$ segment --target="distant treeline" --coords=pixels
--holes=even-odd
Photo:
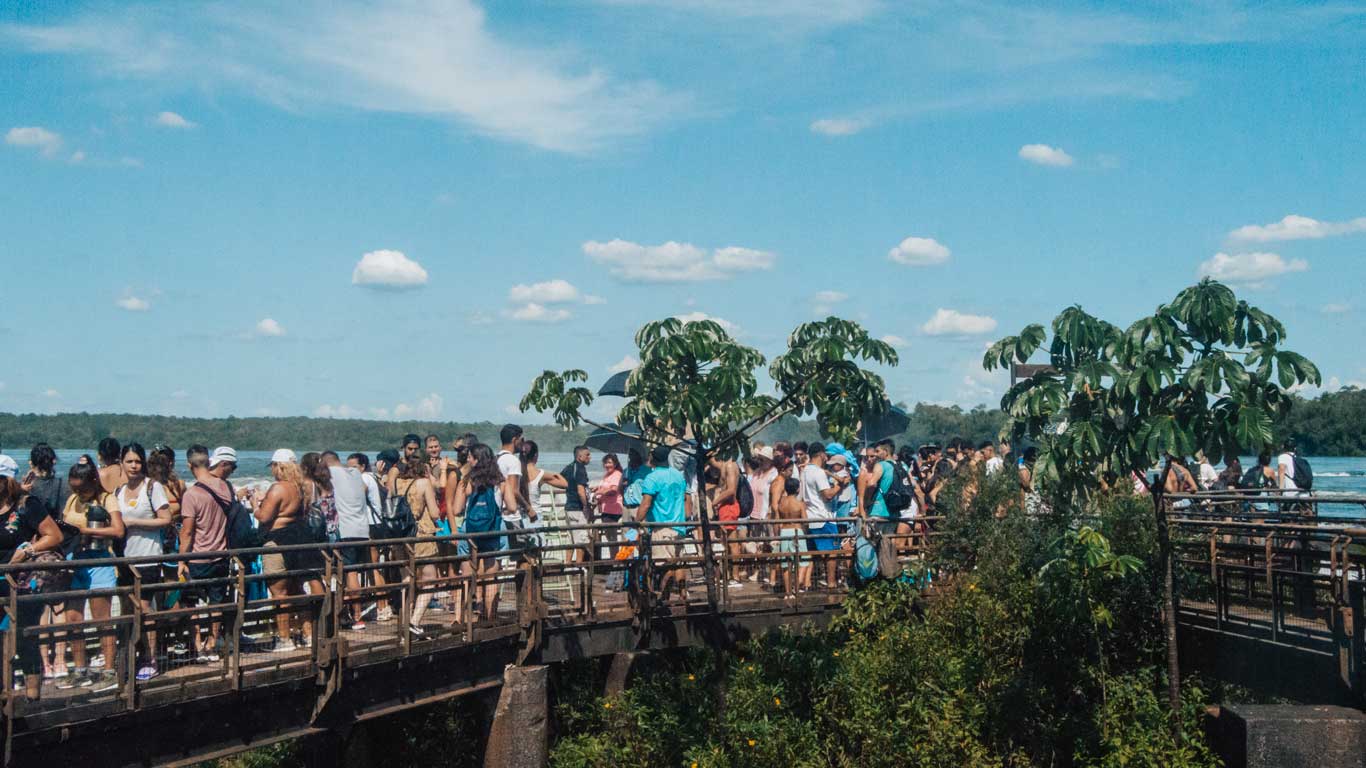
[[[230,445],[241,450],[270,450],[283,446],[309,449],[374,450],[396,446],[405,434],[438,435],[447,446],[455,437],[471,431],[486,443],[495,444],[502,422],[465,423],[412,421],[403,422],[299,417],[232,417],[208,419],[142,415],[77,413],[49,415],[0,413],[0,449],[12,454],[22,453],[39,441],[61,448],[93,448],[101,438],[112,436],[123,442],[136,441],[149,448],[159,442],[181,450],[191,444]],[[995,438],[1004,420],[1001,411],[980,406],[970,410],[921,403],[910,410],[910,427],[896,442],[917,445],[960,437],[976,442]],[[584,441],[592,428],[566,432],[555,425],[524,425],[526,436],[536,441],[543,452],[563,452]],[[766,442],[820,439],[816,422],[788,417],[773,424],[758,437]]]
[[[137,441],[149,447],[159,442],[181,449],[191,444],[230,445],[243,450],[268,450],[283,446],[369,450],[395,446],[406,433],[437,434],[446,445],[459,435],[472,431],[483,441],[494,445],[501,422],[470,423],[281,417],[223,418],[208,419],[126,414],[98,414],[78,413],[49,415],[0,413],[0,451],[21,453],[40,440],[62,448],[91,448],[103,437],[114,436],[122,442]],[[1303,454],[1323,456],[1366,456],[1366,390],[1348,387],[1312,400],[1297,398],[1289,417],[1280,424],[1280,433],[1294,436]],[[957,436],[975,443],[995,439],[1005,419],[1001,410],[980,405],[970,409],[921,403],[909,409],[911,423],[905,433],[893,439],[899,444],[943,443]],[[526,425],[524,432],[546,452],[565,452],[585,440],[591,428],[567,432],[554,425]],[[816,422],[788,417],[774,423],[758,437],[765,442],[820,439]]]

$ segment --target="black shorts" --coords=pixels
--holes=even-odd
[[[321,551],[314,549],[306,549],[282,552],[285,568],[290,571],[306,570],[321,573],[325,568],[325,560]],[[311,543],[306,527],[301,523],[295,523],[280,529],[271,530],[267,535],[266,541],[283,546]],[[309,576],[301,574],[298,578],[309,578]]]
[[[229,564],[227,560],[217,560],[208,562],[189,562],[188,567],[190,580],[211,579],[225,579],[230,575]],[[219,582],[214,584],[202,585],[194,585],[190,590],[198,599],[200,604],[219,604],[228,602],[229,585],[225,582]]]
[[[137,571],[143,586],[153,585],[162,583],[164,579],[163,572],[163,566],[158,564],[141,565],[122,567],[118,569],[118,586],[130,586],[134,585],[133,571]]]

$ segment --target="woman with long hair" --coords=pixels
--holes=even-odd
[[[504,479],[490,446],[477,444],[470,449],[471,470],[460,480],[454,499],[455,509],[463,509],[466,515],[461,533],[485,533],[500,530],[502,517],[499,511],[504,501],[500,492]],[[467,544],[462,550],[469,553],[471,559],[461,565],[466,575],[476,573],[485,583],[476,590],[483,618],[490,619],[496,616],[499,586],[491,577],[498,572],[497,552],[502,549],[502,537],[493,536],[466,540]]]
[[[187,486],[175,471],[175,457],[174,450],[164,445],[156,445],[147,456],[146,471],[147,476],[163,488],[166,496],[171,519],[171,523],[163,533],[163,553],[172,554],[178,552],[181,502]],[[163,581],[176,581],[178,577],[178,561],[162,561],[161,568]],[[174,592],[161,592],[159,601],[162,609],[173,608],[178,600],[178,594]]]
[[[48,443],[42,442],[33,446],[30,453],[30,469],[21,483],[22,489],[31,496],[42,501],[49,515],[54,521],[59,519],[70,492],[67,482],[56,474],[56,453]],[[44,678],[56,679],[68,675],[66,663],[66,643],[62,641],[52,645],[52,659],[49,663],[49,647],[45,644],[41,649],[41,657],[44,663]],[[60,603],[52,603],[44,610],[41,621],[43,627],[63,623],[65,618],[64,606]]]
[[[337,539],[338,522],[330,472],[324,464],[320,453],[310,451],[301,457],[299,465],[304,493],[303,526],[300,543],[324,544]],[[320,549],[308,549],[296,552],[293,565],[306,573],[297,577],[308,589],[308,595],[323,595],[321,576],[327,564]],[[295,646],[310,647],[313,641],[313,622],[310,615],[304,614],[301,632],[297,631],[294,636]]]
[[[106,492],[112,493],[127,481],[121,465],[122,448],[118,440],[111,437],[107,437],[100,440],[97,447],[97,454],[99,458],[99,473],[102,485]]]
[[[127,532],[124,544],[124,556],[129,557],[159,557],[164,555],[164,537],[172,522],[170,504],[164,487],[146,475],[146,455],[141,445],[133,441],[122,448],[120,461],[127,482],[115,492]],[[149,631],[146,635],[146,654],[136,673],[136,678],[142,682],[158,676],[156,633]],[[145,562],[132,565],[144,587],[162,583],[162,566],[155,562]],[[143,610],[150,612],[156,610],[151,597],[141,599]]]
[[[293,451],[276,450],[272,457],[270,471],[274,481],[260,500],[254,512],[259,528],[264,531],[263,544],[267,547],[280,547],[310,543],[304,518],[307,485],[299,464],[295,462]],[[322,594],[322,584],[313,571],[312,578],[288,577],[287,572],[308,568],[312,553],[291,550],[283,553],[268,553],[262,556],[262,574],[279,576],[267,584],[272,599],[281,600],[288,596],[304,594],[303,584],[307,581],[311,594]],[[276,616],[276,634],[273,652],[283,653],[307,646],[304,639],[305,621],[297,612],[278,612]]]
[[[436,557],[439,551],[437,542],[429,538],[438,535],[437,525],[440,518],[440,512],[434,486],[430,478],[430,469],[428,463],[418,460],[403,463],[394,482],[394,495],[399,499],[406,499],[416,522],[417,535],[425,539],[414,544],[414,557],[419,560]],[[409,623],[409,632],[418,638],[426,634],[420,623],[431,601],[430,596],[417,592]],[[437,579],[437,569],[435,563],[422,563],[415,577],[430,580]]]
[[[598,522],[615,526],[620,523],[624,509],[622,500],[624,473],[618,456],[614,453],[607,453],[602,457],[603,477],[591,491],[591,498],[597,509]],[[602,530],[607,539],[614,544],[618,537],[618,528],[609,528]],[[615,557],[616,546],[610,546],[608,557]]]
[[[26,492],[20,483],[9,477],[0,477],[0,562],[18,564],[52,556],[40,554],[59,552],[63,541],[62,533],[41,499]],[[20,670],[23,674],[26,697],[34,701],[40,697],[43,674],[42,656],[37,637],[20,631],[16,638]],[[36,601],[19,604],[15,621],[19,630],[34,628],[39,625],[45,612],[45,605]],[[20,591],[42,591],[38,581],[45,576],[50,578],[59,574],[50,571],[35,575],[30,583],[17,585]],[[0,582],[0,594],[8,598],[8,588]]]
[[[74,561],[108,559],[114,557],[114,543],[124,536],[125,530],[116,495],[104,491],[99,471],[87,455],[69,469],[68,482],[72,492],[64,508],[60,524],[70,535],[79,535],[76,550],[67,557]],[[88,688],[96,692],[115,689],[119,686],[113,668],[116,657],[116,639],[113,633],[105,633],[100,640],[105,665],[102,669],[89,667],[86,644],[82,638],[73,639],[71,648],[76,667],[75,674],[58,683],[58,689]],[[71,591],[112,590],[118,585],[114,565],[73,568]],[[82,623],[88,601],[92,622],[106,622],[111,614],[111,596],[98,596],[87,599],[73,597],[65,604],[66,624]]]

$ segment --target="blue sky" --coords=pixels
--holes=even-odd
[[[1366,302],[1366,88],[1366,4],[1050,4],[814,0],[556,0],[369,3],[5,3],[0,12],[0,325],[13,356],[0,373],[0,410],[503,419],[540,369],[581,366],[599,381],[628,356],[635,327],[657,316],[703,314],[730,322],[740,339],[773,356],[795,324],[829,311],[857,319],[901,348],[902,366],[885,374],[894,400],[996,403],[1005,381],[979,369],[983,344],[1075,303],[1122,325],[1209,273],[1288,323],[1291,347],[1320,363],[1328,389],[1366,379],[1360,339]]]

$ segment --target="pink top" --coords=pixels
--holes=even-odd
[[[620,470],[613,470],[605,475],[594,489],[594,493],[598,499],[598,512],[602,515],[620,516],[624,513],[620,488],[622,474]]]

